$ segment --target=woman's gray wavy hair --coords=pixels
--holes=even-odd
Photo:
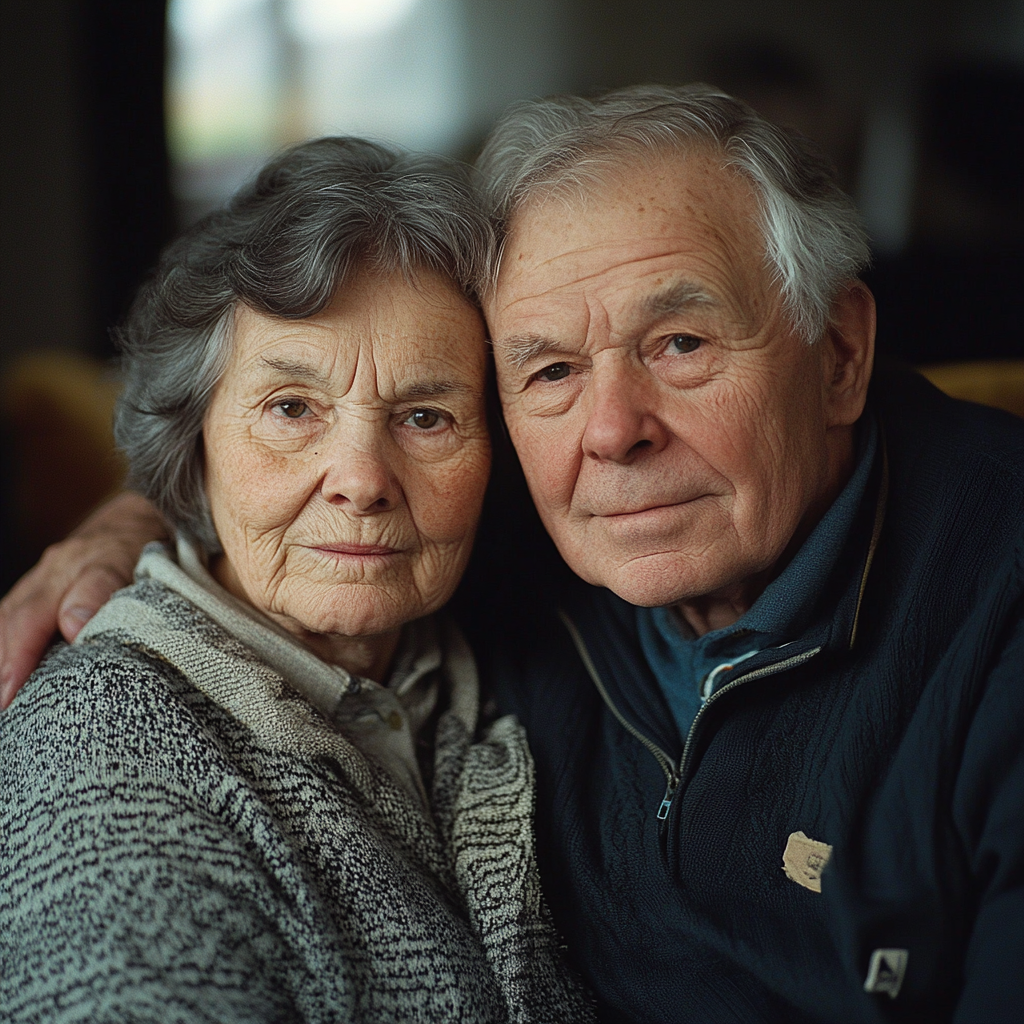
[[[115,417],[115,437],[129,459],[129,485],[151,498],[172,525],[190,535],[210,553],[219,548],[204,491],[202,429],[212,393],[228,362],[235,308],[241,303],[263,314],[289,319],[305,319],[325,309],[338,287],[361,269],[412,276],[425,269],[448,277],[473,303],[493,237],[464,167],[442,158],[408,155],[358,138],[324,138],[294,147],[273,160],[221,210],[206,218],[166,249],[154,274],[143,286],[116,337],[123,354],[124,386]]]
[[[725,164],[749,179],[759,201],[766,260],[782,292],[787,312],[795,329],[809,344],[819,339],[827,326],[831,305],[842,284],[865,270],[870,258],[866,231],[853,202],[839,188],[831,165],[812,142],[761,117],[746,104],[710,86],[697,84],[680,87],[638,86],[613,91],[595,99],[563,96],[518,103],[505,113],[489,137],[477,163],[498,240],[483,288],[493,287],[499,269],[502,246],[515,213],[535,195],[559,191],[580,195],[593,188],[603,168],[645,153],[671,148],[722,153]]]

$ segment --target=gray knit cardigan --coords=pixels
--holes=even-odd
[[[365,717],[367,682],[338,672],[336,694],[321,677],[319,700],[304,699],[279,671],[181,593],[191,585],[169,556],[149,551],[140,564],[135,585],[115,595],[74,644],[56,649],[0,719],[0,1018],[11,1022],[570,1021],[591,1019],[589,1004],[565,966],[540,893],[532,827],[533,766],[521,727],[511,716],[497,720],[477,743],[476,672],[463,649],[445,661],[449,706],[438,721],[428,806],[384,763],[348,739],[337,723]],[[458,635],[448,632],[445,645],[458,649]]]

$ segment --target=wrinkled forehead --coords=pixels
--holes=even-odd
[[[745,176],[724,165],[721,155],[704,151],[689,153],[663,151],[650,153],[644,161],[612,161],[588,168],[585,176],[572,184],[560,179],[556,187],[536,192],[518,209],[509,226],[496,283],[486,304],[490,314],[561,289],[575,291],[607,287],[621,290],[642,279],[659,285],[674,277],[706,288],[726,301],[742,301],[743,294],[760,303],[776,290],[766,259],[757,195]]]
[[[635,199],[638,207],[664,211],[669,214],[689,213],[699,215],[705,206],[711,206],[719,217],[730,207],[741,217],[753,216],[758,223],[760,211],[757,194],[749,178],[734,166],[722,150],[705,143],[680,143],[676,145],[618,146],[579,156],[572,162],[555,168],[528,187],[506,224],[506,241],[523,231],[538,218],[545,219],[560,209],[569,217],[618,204],[624,199]]]
[[[460,373],[482,377],[486,363],[485,331],[479,309],[447,278],[428,270],[414,276],[398,271],[383,273],[363,269],[342,281],[324,308],[305,318],[285,318],[266,314],[240,302],[235,306],[229,370],[239,367],[303,367],[297,375],[324,383],[331,377],[351,375],[357,365],[368,364],[389,375],[423,372],[432,367],[449,366]]]

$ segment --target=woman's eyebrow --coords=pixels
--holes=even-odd
[[[396,389],[398,400],[411,400],[445,396],[451,394],[461,394],[470,393],[474,391],[466,382],[452,379],[437,379],[431,380],[411,382]]]
[[[475,390],[465,381],[453,379],[439,378],[437,379],[412,381],[397,388],[395,398],[400,401],[416,400],[455,394],[471,393]],[[290,379],[327,390],[330,386],[333,380],[329,375],[307,364],[271,357],[261,357],[260,364]]]
[[[327,388],[331,382],[330,376],[305,363],[294,362],[284,359],[263,356],[261,360],[262,365],[291,379],[322,388]]]

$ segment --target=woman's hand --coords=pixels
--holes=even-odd
[[[131,582],[135,564],[145,543],[168,536],[164,522],[152,504],[137,493],[124,492],[104,504],[63,541],[47,548],[38,564],[25,574],[0,603],[0,708],[6,708],[37,665],[57,628],[69,643],[115,591]]]

